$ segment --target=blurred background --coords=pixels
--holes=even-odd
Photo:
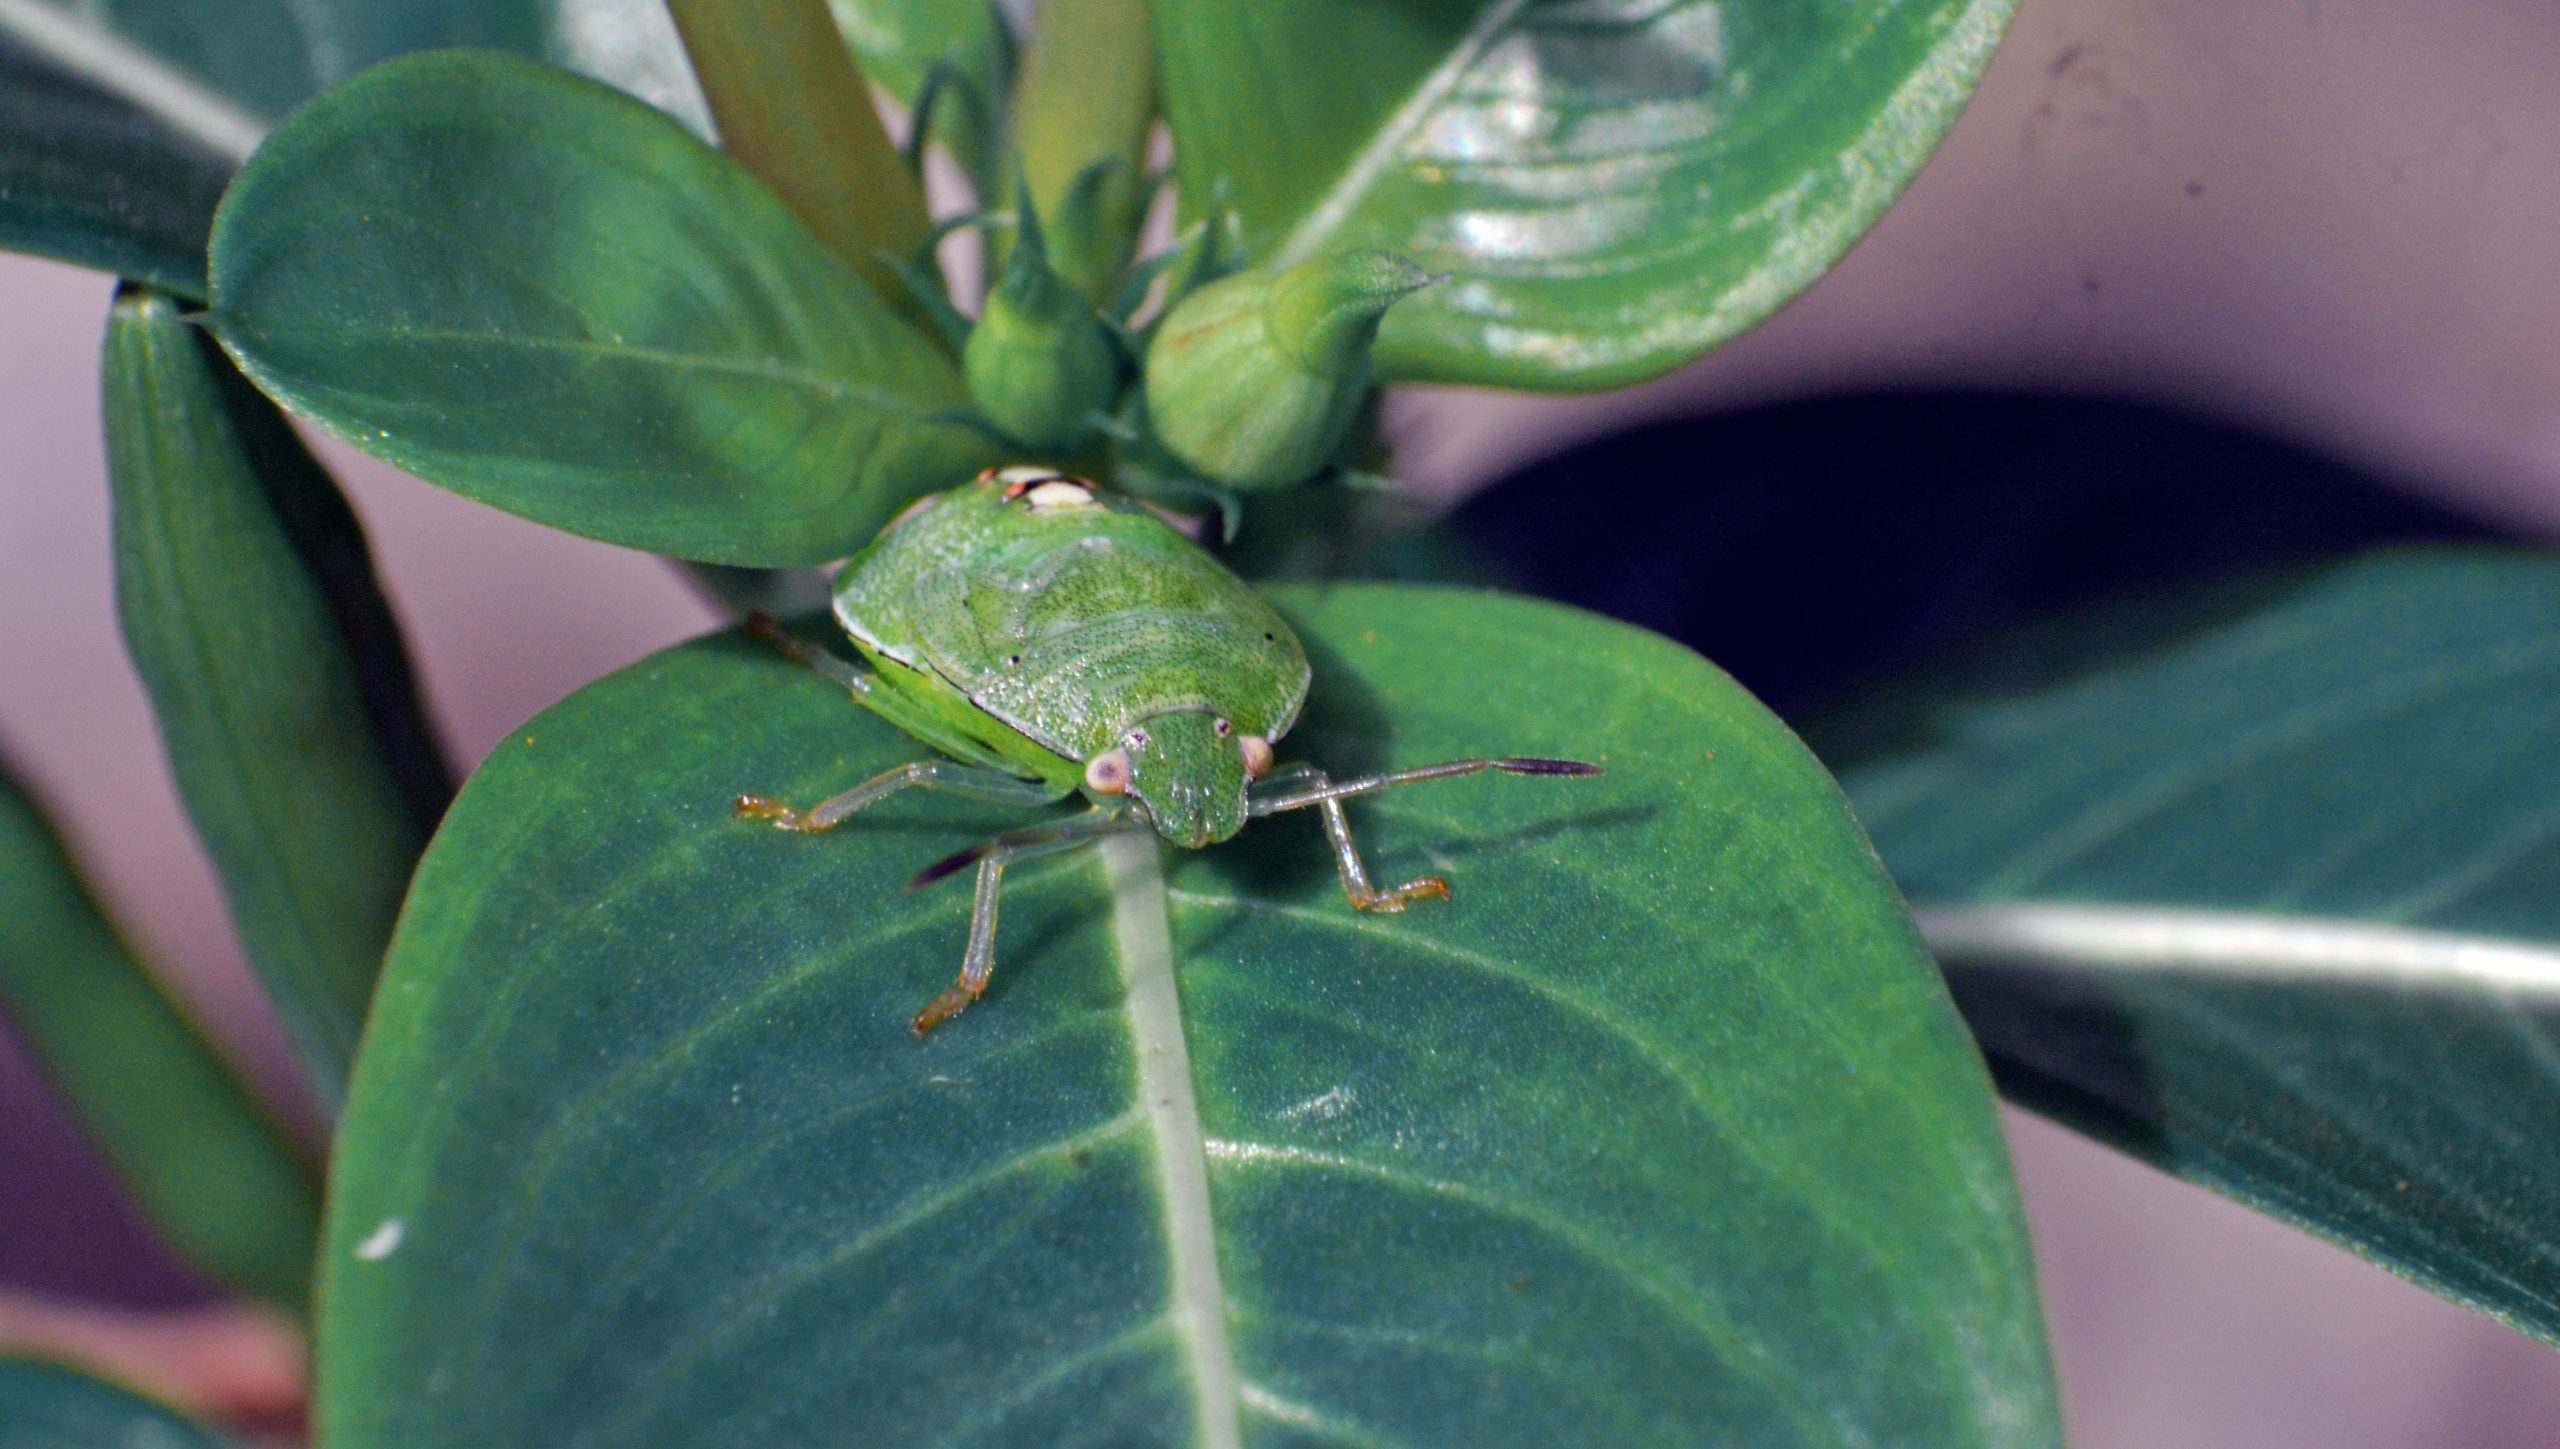
[[[1791,716],[1838,688],[2014,617],[2127,587],[2402,538],[2560,536],[2560,86],[2560,10],[2534,0],[2286,0],[2241,8],[2178,0],[2027,0],[1975,103],[1906,197],[1834,273],[1768,325],[1672,378],[1605,398],[1521,399],[1427,390],[1392,404],[1406,475],[1512,578],[1689,638]],[[2560,1444],[2560,1355],[2306,1237],[2026,1116],[2009,1117],[2079,1449],[2462,1449]],[[74,847],[149,957],[293,1112],[282,1048],[231,941],[220,898],[162,771],[149,712],[115,637],[94,368],[110,283],[66,267],[0,256],[0,740],[63,819]],[[406,623],[447,745],[466,762],[571,687],[711,624],[715,615],[661,562],[508,519],[330,447]],[[0,1041],[0,1320],[16,1293],[165,1308],[205,1298],[151,1243],[14,1044]]]

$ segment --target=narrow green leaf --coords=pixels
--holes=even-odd
[[[662,6],[593,0],[438,0],[432,4],[385,4],[373,0],[0,0],[0,245],[121,273],[199,299],[204,295],[204,251],[216,199],[264,133],[301,102],[384,58],[439,46],[501,48],[544,57],[614,82],[682,116],[698,117],[702,107]]]
[[[1153,34],[1146,0],[1051,0],[1043,6],[1023,68],[1015,108],[1019,123],[1022,178],[1035,213],[1049,222],[1051,263],[1082,295],[1097,305],[1109,297],[1127,265],[1149,193],[1144,183],[1147,143],[1158,112]]]
[[[847,1432],[879,1444],[2055,1444],[2058,1435],[2025,1244],[1983,1074],[1894,895],[1828,778],[1786,731],[1728,680],[1674,645],[1557,607],[1473,592],[1354,585],[1276,593],[1314,651],[1318,695],[1281,752],[1343,770],[1502,748],[1602,760],[1598,779],[1477,778],[1387,793],[1353,811],[1371,865],[1388,881],[1443,870],[1456,898],[1384,918],[1345,905],[1316,820],[1265,819],[1228,846],[1167,861],[1142,841],[1011,871],[991,996],[920,1044],[904,1022],[957,968],[968,890],[900,888],[919,865],[1020,817],[910,795],[818,839],[731,819],[741,789],[805,799],[926,753],[814,674],[735,634],[667,651],[584,689],[513,735],[465,789],[422,869],[341,1137],[324,1279],[318,1421],[332,1447],[810,1443]]]
[[[1562,390],[1612,386],[1664,372],[1766,317],[1836,261],[1909,180],[1967,98],[2011,9],[2011,0],[1885,0],[1854,6],[1811,6],[1768,0],[1299,0],[1242,7],[1222,0],[1155,0],[1165,99],[1186,207],[1195,216],[1221,191],[1242,217],[1256,260],[1286,264],[1342,248],[1390,249],[1454,280],[1396,309],[1380,342],[1382,376]]]
[[[131,1392],[62,1366],[30,1359],[0,1358],[0,1449],[230,1449],[234,1441]]]
[[[907,499],[995,460],[986,437],[946,420],[967,399],[953,362],[833,256],[755,179],[665,117],[602,86],[526,61],[488,54],[443,53],[388,63],[312,104],[264,147],[227,196],[213,242],[214,329],[264,389],[351,443],[434,483],[576,533],[693,559],[756,565],[812,564],[847,555]]]
[[[890,138],[823,0],[667,0],[715,118],[722,148],[772,189],[845,263],[880,290],[894,292],[899,282],[889,263],[919,251],[931,224],[921,187]]]
[[[119,297],[108,328],[104,380],[119,612],[126,643],[152,699],[180,793],[223,878],[234,923],[310,1079],[325,1101],[337,1101],[409,874],[450,790],[408,677],[404,649],[372,577],[363,535],[343,499],[276,410],[230,370],[217,349],[162,296],[131,290]]]
[[[1874,697],[1835,723],[1847,783],[1885,858],[1913,897],[1967,1016],[2012,1096],[2174,1172],[2301,1225],[2525,1331],[2560,1342],[2560,1067],[2560,564],[2542,556],[2444,551],[2382,555],[2229,593],[2107,611],[2008,644],[1979,667]]]
[[[280,1129],[142,966],[93,898],[42,811],[16,780],[0,767],[0,1006],[155,1226],[182,1258],[209,1276],[299,1313],[305,1311],[319,1216],[318,1185]],[[0,1445],[11,1415],[0,1407]]]

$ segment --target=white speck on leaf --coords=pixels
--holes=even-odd
[[[1284,1120],[1307,1118],[1320,1122],[1332,1120],[1348,1110],[1356,1100],[1356,1094],[1349,1086],[1337,1085],[1321,1094],[1282,1110],[1277,1115]]]
[[[359,1261],[374,1262],[387,1258],[400,1246],[405,1230],[402,1220],[394,1218],[386,1220],[352,1250]]]

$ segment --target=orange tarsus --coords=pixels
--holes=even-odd
[[[1346,883],[1346,894],[1355,908],[1365,911],[1392,913],[1400,912],[1411,901],[1423,899],[1447,899],[1451,895],[1447,879],[1437,876],[1426,876],[1385,891],[1372,891],[1366,899],[1351,893]]]
[[[959,1014],[977,999],[977,995],[960,986],[954,986],[940,994],[919,1011],[910,1023],[910,1031],[920,1039],[941,1023]]]
[[[779,829],[800,829],[800,813],[781,802],[755,794],[743,794],[737,797],[733,809],[733,818],[771,820]]]

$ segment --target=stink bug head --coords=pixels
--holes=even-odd
[[[1155,831],[1170,843],[1196,849],[1234,836],[1248,819],[1247,791],[1253,775],[1253,752],[1227,719],[1205,710],[1185,709],[1152,714],[1125,732],[1116,753],[1126,755],[1126,790]]]

